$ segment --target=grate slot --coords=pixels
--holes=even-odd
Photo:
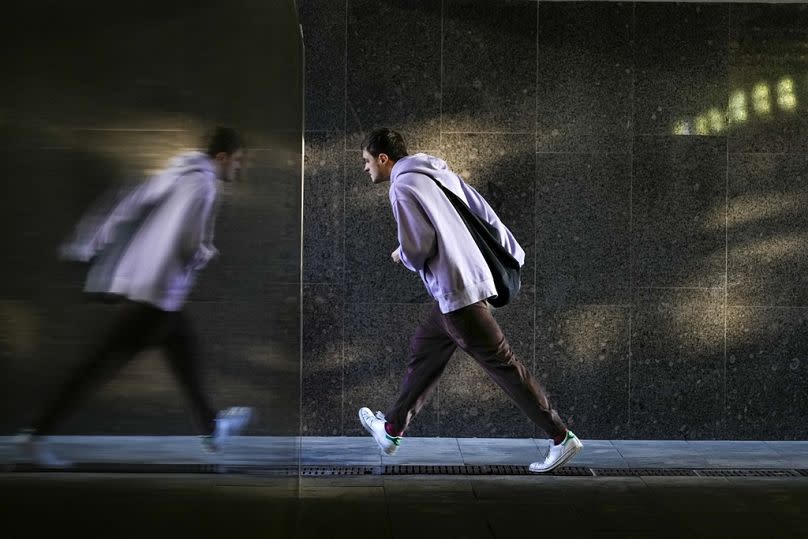
[[[699,476],[708,477],[792,477],[800,475],[796,471],[787,469],[703,469],[695,471]]]
[[[679,477],[696,476],[695,472],[689,469],[675,468],[593,468],[592,471],[595,476],[606,477],[640,477],[642,476]]]

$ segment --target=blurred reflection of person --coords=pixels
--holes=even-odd
[[[50,468],[68,467],[71,463],[58,457],[47,445],[47,437],[77,408],[84,397],[112,376],[126,363],[148,347],[162,349],[174,374],[190,400],[196,425],[202,436],[203,447],[211,451],[220,451],[227,437],[239,434],[250,420],[251,408],[234,407],[215,413],[203,389],[195,336],[183,307],[197,274],[218,252],[212,243],[219,181],[229,182],[236,178],[241,168],[246,146],[240,134],[231,128],[217,127],[210,135],[206,152],[194,151],[175,156],[168,167],[130,193],[105,216],[89,214],[78,224],[74,238],[61,247],[61,258],[91,263],[84,290],[91,295],[117,300],[117,312],[94,348],[80,364],[35,421],[16,437],[27,458],[37,465]]]

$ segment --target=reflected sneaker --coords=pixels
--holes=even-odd
[[[217,417],[214,432],[210,435],[203,436],[201,440],[204,448],[209,451],[214,452],[218,452],[222,450],[227,440],[232,436],[236,436],[240,434],[250,421],[252,414],[252,408],[248,407],[232,407],[220,412]]]
[[[385,426],[386,420],[384,414],[378,411],[375,416],[369,408],[363,406],[358,413],[360,421],[367,432],[372,435],[383,452],[388,455],[393,455],[397,450],[401,441],[401,436],[390,436],[386,431]]]
[[[59,458],[48,448],[44,437],[36,434],[31,430],[24,430],[15,436],[14,442],[20,449],[26,460],[41,468],[52,469],[64,469],[72,467],[73,463],[67,460]]]
[[[567,463],[579,453],[583,449],[583,445],[574,433],[568,430],[565,438],[561,444],[552,444],[543,462],[535,462],[529,465],[529,471],[533,473],[547,473]]]

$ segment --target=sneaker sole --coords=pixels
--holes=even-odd
[[[583,448],[583,444],[576,437],[575,441],[574,448],[566,453],[552,466],[546,469],[534,471],[529,468],[529,472],[538,474],[550,472],[564,465],[571,460],[581,452]]]

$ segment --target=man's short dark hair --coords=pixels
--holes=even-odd
[[[207,148],[207,154],[211,157],[215,157],[218,153],[223,152],[230,155],[241,149],[246,149],[246,144],[242,136],[234,129],[226,127],[218,126],[208,135]]]
[[[367,152],[375,158],[382,153],[386,154],[391,160],[396,161],[408,155],[404,140],[400,133],[388,128],[380,128],[372,131],[363,141],[360,149]]]

